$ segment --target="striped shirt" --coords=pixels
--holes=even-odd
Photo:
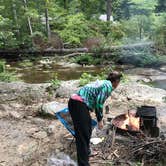
[[[97,120],[100,121],[102,120],[103,116],[103,105],[106,99],[110,96],[113,89],[112,88],[112,83],[108,80],[98,80],[96,81],[86,85],[80,89],[77,93],[83,100],[83,102],[87,105],[89,109],[93,110],[94,109],[96,114]]]

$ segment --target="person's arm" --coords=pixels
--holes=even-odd
[[[100,121],[102,124],[101,120],[102,122],[103,114],[103,106],[105,101],[111,94],[112,88],[110,87],[109,89],[107,86],[103,86],[100,92],[97,97],[96,102],[96,106],[95,111],[97,119],[97,120],[100,124]]]

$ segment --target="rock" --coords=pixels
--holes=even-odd
[[[46,96],[46,94],[47,88],[51,85],[47,83],[45,84],[29,84],[21,82],[17,82],[7,83],[0,82],[0,101],[1,103],[5,103],[11,101],[18,101],[23,103],[25,102],[27,104],[33,101],[38,101],[42,98]]]
[[[164,72],[166,72],[166,65],[165,65],[161,67],[160,66],[160,70]]]
[[[52,122],[48,127],[47,129],[47,133],[48,135],[53,134],[56,132],[56,122]]]
[[[37,132],[33,134],[33,138],[39,139],[43,139],[47,137],[47,133],[44,131],[40,131],[38,132]]]
[[[166,104],[164,104],[160,106],[157,106],[157,111],[158,125],[160,129],[160,132],[164,134],[162,135],[164,135],[166,139]]]
[[[55,116],[55,113],[67,107],[67,105],[65,104],[54,101],[55,102],[44,103],[41,107],[41,108],[40,112],[43,114],[47,114]]]
[[[125,72],[132,81],[137,81],[141,80],[145,82],[149,82],[157,80],[166,80],[166,73],[156,69],[148,68],[133,68],[135,69],[130,69],[125,71]]]
[[[27,141],[19,145],[17,150],[19,154],[23,156],[27,156],[28,154],[28,156],[35,152],[37,149],[38,145],[36,141],[29,141],[31,142]]]
[[[43,125],[45,122],[45,120],[40,118],[32,118],[31,121],[32,122],[37,125],[39,126],[43,126]]]
[[[9,116],[16,119],[21,119],[23,116],[24,115],[15,111],[11,111],[10,113],[9,111]]]
[[[76,92],[79,88],[79,80],[73,80],[71,81],[66,81],[62,82],[60,86],[56,91],[56,97],[62,97],[67,98],[65,97],[69,98],[71,94],[76,93]]]
[[[57,62],[59,63],[55,63],[57,64],[66,68],[66,67],[70,68],[74,68],[82,66],[81,65],[74,63],[61,62]]]
[[[35,127],[37,128],[33,127],[35,128],[31,128],[26,132],[31,135],[32,135],[40,130],[38,129],[40,128]]]
[[[115,90],[113,94],[113,98],[119,101],[124,101],[128,103],[132,103],[130,102],[136,101],[144,103],[153,103],[154,105],[159,104],[164,102],[163,99],[166,95],[166,91],[161,89],[155,88],[145,85],[138,83],[125,83],[127,84],[122,84]],[[127,99],[131,99],[130,101]]]
[[[77,164],[67,155],[63,153],[58,153],[58,154],[50,156],[48,159],[48,161],[47,165],[50,166],[68,166],[68,165],[72,166],[76,166]]]
[[[12,108],[7,104],[0,104],[0,118],[6,117],[10,114],[8,112],[12,110]]]

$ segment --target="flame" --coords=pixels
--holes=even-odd
[[[127,114],[129,113],[125,114],[125,118],[126,118],[123,122],[123,123],[119,125],[120,128],[125,130],[138,131],[140,130],[140,118],[138,117],[136,117],[131,114]]]

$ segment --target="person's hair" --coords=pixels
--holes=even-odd
[[[110,80],[111,82],[120,81],[120,80],[122,76],[122,74],[116,71],[114,71],[110,73],[106,79],[106,80]]]

